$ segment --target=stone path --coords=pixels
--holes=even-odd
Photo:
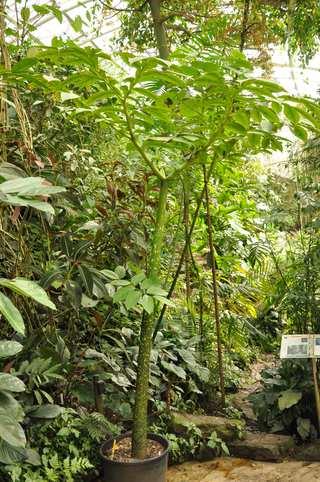
[[[313,482],[320,481],[320,463],[315,463],[292,461],[285,461],[281,463],[277,463],[259,462],[242,459],[233,458],[219,458],[209,462],[202,463],[192,462],[188,462],[179,466],[170,467],[168,475],[167,482],[223,482],[227,481],[246,482],[275,482],[279,481],[288,482]]]

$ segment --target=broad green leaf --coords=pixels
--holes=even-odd
[[[117,266],[115,269],[115,273],[117,274],[119,278],[124,278],[124,277],[126,273],[126,269],[122,266]]]
[[[160,287],[156,285],[151,285],[147,290],[147,294],[154,295],[162,296],[166,297],[167,296],[167,292]]]
[[[29,464],[36,466],[40,466],[42,465],[41,460],[41,458],[38,452],[34,449],[26,448],[25,450],[26,458],[26,462]]]
[[[63,15],[60,9],[55,6],[51,5],[35,5],[35,3],[32,7],[38,14],[42,15],[46,15],[52,13],[57,19],[61,24],[63,20]]]
[[[291,390],[287,390],[282,392],[278,400],[278,404],[280,411],[282,411],[291,407],[296,404],[301,400],[302,396],[302,392]]]
[[[120,278],[119,277],[118,274],[113,271],[107,269],[103,269],[102,271],[101,269],[101,273],[109,279],[115,280]]]
[[[70,100],[76,99],[80,97],[79,95],[73,92],[61,92],[60,97],[61,95],[61,101],[64,102]]]
[[[1,340],[0,343],[0,358],[4,358],[11,357],[22,351],[23,347],[24,346],[15,341],[7,340]]]
[[[13,418],[18,422],[22,422],[24,418],[24,411],[22,407],[18,401],[12,396],[12,394],[5,391],[0,391],[0,413],[5,414],[3,415],[8,415]]]
[[[129,310],[136,306],[140,298],[141,294],[138,290],[131,290],[125,300],[125,305],[128,310]]]
[[[25,386],[24,382],[17,377],[13,375],[6,373],[0,372],[0,390],[12,392],[17,392],[17,393],[25,391]]]
[[[95,307],[98,303],[100,301],[96,300],[95,300],[89,297],[83,293],[82,292],[81,302],[81,306],[85,308],[90,308]]]
[[[185,380],[186,378],[186,374],[185,370],[181,367],[171,362],[161,361],[161,364],[164,368],[172,373],[174,373],[177,377],[182,379]]]
[[[228,124],[228,128],[234,132],[241,135],[245,135],[246,133],[246,129],[240,124],[236,122],[231,122]]]
[[[280,120],[276,112],[275,112],[271,109],[268,107],[260,105],[258,108],[259,110],[262,114],[270,123],[274,124],[278,124],[280,121]]]
[[[141,272],[142,273],[139,273],[131,278],[131,283],[134,285],[136,285],[142,282],[146,277],[145,273]]]
[[[284,113],[288,120],[294,124],[299,122],[300,118],[300,115],[299,110],[298,110],[294,107],[287,104],[285,104],[284,107]]]
[[[247,138],[249,143],[251,147],[256,148],[260,146],[261,146],[262,135],[259,133],[254,132],[250,132],[247,134]]]
[[[249,127],[250,123],[250,119],[246,112],[242,111],[237,111],[233,117],[233,119],[234,121],[242,126],[247,130]]]
[[[113,301],[116,302],[120,302],[125,300],[130,292],[134,290],[134,288],[130,285],[128,286],[124,286],[119,288],[113,297]]]
[[[171,300],[167,298],[162,296],[154,295],[154,298],[162,304],[164,304],[168,306],[175,307],[176,307],[175,303]]]
[[[0,312],[6,319],[14,330],[23,335],[25,334],[25,326],[20,312],[19,311],[7,296],[0,292]]]
[[[20,424],[16,422],[14,418],[0,413],[0,438],[2,439],[11,445],[15,447],[25,447],[26,443],[26,439],[24,431]]]
[[[12,194],[14,193],[20,196],[48,196],[66,191],[65,187],[56,186],[52,186],[47,180],[40,177],[24,177],[26,178],[11,179],[13,180],[6,181],[0,184],[0,192],[3,192],[5,194]]]
[[[50,419],[55,418],[61,414],[63,412],[64,408],[60,406],[52,404],[44,404],[46,405],[41,405],[38,407],[31,409],[28,413],[29,416],[33,418],[37,418]]]
[[[26,458],[26,451],[24,448],[14,447],[6,442],[5,440],[1,439],[1,435],[0,437],[0,462],[4,464],[9,465],[15,464],[23,462]]]
[[[250,79],[243,82],[242,83],[242,87],[251,91],[256,92],[257,90],[261,92],[269,95],[271,93],[277,93],[284,92],[284,89],[279,85],[273,82],[267,80],[261,79]]]
[[[31,207],[40,211],[53,215],[55,214],[54,208],[47,202],[40,201],[22,198],[22,197],[10,195],[9,194],[4,196],[6,197],[2,201],[9,205],[16,206]]]
[[[16,278],[11,280],[0,278],[0,285],[10,289],[15,292],[23,296],[29,297],[41,304],[54,310],[56,309],[55,305],[49,298],[47,294],[36,282],[28,280],[21,278]]]
[[[297,420],[297,430],[302,440],[306,440],[309,437],[312,425],[310,419],[306,418],[301,418],[300,416]]]
[[[16,179],[17,178],[22,177],[26,177],[26,175],[24,171],[20,168],[11,163],[7,162],[5,162],[0,165],[0,177],[2,177],[6,180]]]
[[[302,126],[298,125],[292,125],[291,128],[292,131],[296,137],[298,137],[301,141],[306,142],[308,139],[308,134],[307,132]]]
[[[26,7],[22,7],[20,12],[21,14],[21,18],[22,18],[24,22],[28,22],[28,21],[30,17],[30,8]]]
[[[151,287],[154,286],[160,286],[160,283],[155,279],[147,278],[143,280],[141,284],[142,289],[146,290]]]
[[[121,279],[117,279],[119,280],[114,280],[111,282],[113,286],[126,286],[131,285],[130,281],[129,280]]]
[[[143,295],[139,301],[139,303],[144,309],[148,314],[152,314],[154,310],[154,302],[152,297],[148,295]]]

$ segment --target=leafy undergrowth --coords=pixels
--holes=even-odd
[[[265,370],[262,374],[262,390],[249,396],[261,427],[273,433],[288,433],[296,435],[302,441],[313,439],[317,437],[317,426],[313,379],[312,374],[311,365],[309,360],[287,360],[281,362],[277,368],[269,369]]]

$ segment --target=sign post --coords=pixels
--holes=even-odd
[[[314,385],[315,392],[315,396],[317,415],[319,432],[320,434],[320,400],[319,389],[317,371],[317,359],[315,358],[311,358],[313,375]]]
[[[309,358],[311,359],[316,407],[318,423],[318,429],[320,434],[320,398],[317,368],[317,358],[320,357],[320,335],[301,334],[303,335],[283,335],[281,343],[280,358],[283,359]]]

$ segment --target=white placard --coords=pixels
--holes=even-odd
[[[308,334],[302,334],[300,335],[283,335],[281,343],[280,358],[292,359],[299,358],[320,358],[320,334],[316,334],[312,335]]]

